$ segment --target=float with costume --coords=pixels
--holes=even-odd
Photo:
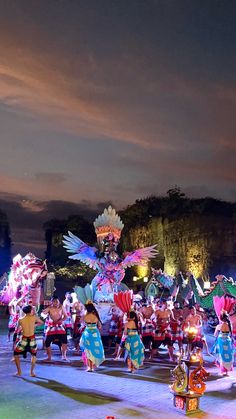
[[[98,248],[89,246],[72,233],[68,232],[69,236],[64,236],[64,246],[68,252],[73,254],[68,258],[81,261],[98,272],[91,282],[92,301],[96,303],[113,303],[114,299],[114,292],[116,292],[127,289],[126,285],[121,283],[125,275],[126,268],[136,265],[142,266],[146,266],[149,259],[154,258],[157,254],[156,245],[151,246],[144,248],[138,249],[129,253],[123,258],[116,252],[124,225],[115,210],[110,205],[94,222],[95,231],[97,236]],[[81,287],[76,287],[75,290],[80,301],[80,296],[83,292]]]
[[[4,302],[4,304],[8,304],[19,295],[19,290],[20,288],[20,295],[23,292],[27,304],[29,300],[32,300],[32,305],[37,307],[40,303],[40,297],[42,290],[42,284],[48,273],[47,269],[46,262],[38,258],[32,253],[28,253],[23,257],[19,254],[14,257],[9,276],[7,284],[5,288],[1,293],[0,298],[0,302]]]

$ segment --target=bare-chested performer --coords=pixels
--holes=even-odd
[[[167,306],[167,301],[163,299],[159,308],[157,309],[152,317],[154,321],[155,329],[153,337],[153,341],[151,355],[151,360],[155,354],[156,354],[157,350],[162,344],[167,346],[170,360],[172,361],[174,360],[173,351],[173,345],[170,327],[170,321],[173,316],[172,312]]]
[[[141,334],[143,343],[146,349],[151,350],[152,343],[153,339],[154,326],[151,317],[153,315],[154,311],[151,304],[148,301],[147,303],[143,305],[140,311],[140,316],[142,327]]]
[[[23,308],[24,317],[19,319],[19,324],[22,330],[22,335],[20,339],[17,343],[14,350],[14,358],[17,370],[16,376],[21,376],[22,374],[19,355],[26,357],[27,352],[31,352],[31,367],[30,374],[33,378],[35,375],[34,370],[36,361],[37,345],[34,333],[36,325],[43,324],[43,321],[33,314],[32,306],[28,305]]]
[[[65,295],[65,299],[63,302],[63,306],[67,315],[67,317],[64,321],[63,324],[65,329],[67,333],[68,336],[69,334],[72,338],[73,332],[73,322],[72,315],[71,311],[73,306],[72,300],[71,293],[67,292]]]
[[[193,347],[197,347],[201,349],[203,348],[204,335],[202,333],[202,318],[196,311],[196,309],[193,305],[190,310],[190,314],[186,317],[184,325],[184,338],[183,343],[186,343],[188,346],[188,352],[192,351]]]
[[[73,303],[72,310],[73,322],[74,326],[73,327],[73,335],[74,349],[78,354],[80,350],[79,346],[79,342],[83,331],[85,327],[85,324],[83,320],[85,309],[82,303],[77,300]]]
[[[182,328],[183,320],[183,310],[180,306],[180,303],[177,301],[174,302],[174,307],[172,311],[173,315],[170,322],[172,338],[173,343],[177,341],[179,348],[180,352],[182,348],[183,336],[183,332]]]
[[[45,334],[46,338],[45,340],[45,344],[47,355],[47,359],[44,361],[51,361],[52,357],[51,349],[50,345],[55,341],[60,342],[61,344],[62,359],[67,361],[66,353],[67,351],[67,334],[65,329],[63,325],[64,320],[67,318],[67,315],[64,308],[61,304],[57,296],[53,296],[51,300],[51,305],[42,311],[42,316],[49,315],[48,323],[47,328]]]

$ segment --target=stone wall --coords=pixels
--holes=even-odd
[[[154,267],[160,267],[165,270],[168,274],[174,274],[179,270],[184,272],[190,271],[197,277],[207,278],[208,275],[212,277],[219,273],[231,276],[236,277],[236,222],[235,218],[219,216],[213,216],[195,215],[184,216],[174,220],[170,220],[166,218],[154,217],[144,226],[131,229],[127,232],[123,238],[123,247],[129,250],[158,243],[159,256],[150,264]]]

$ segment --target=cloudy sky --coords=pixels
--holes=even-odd
[[[190,196],[212,196],[232,201],[236,200],[235,140],[236,126],[235,112],[236,108],[236,2],[232,0],[8,0],[0,0],[0,137],[1,141],[0,166],[0,207],[8,211],[16,251],[32,246],[40,252],[44,247],[42,231],[38,232],[42,223],[53,217],[62,217],[78,210],[85,214],[87,208],[100,211],[103,203],[112,202],[119,210],[139,198],[154,194],[163,194],[171,187],[178,185]]]

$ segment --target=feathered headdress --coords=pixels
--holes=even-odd
[[[99,243],[110,233],[112,233],[115,239],[119,240],[121,235],[121,232],[124,227],[124,225],[120,218],[116,212],[115,209],[110,206],[108,208],[104,210],[103,214],[99,215],[94,222],[95,231],[97,236],[98,243]]]

